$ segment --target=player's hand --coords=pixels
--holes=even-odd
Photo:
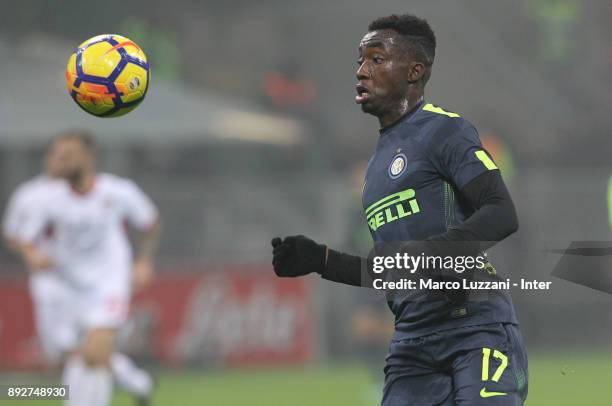
[[[276,275],[280,277],[295,277],[305,275],[312,272],[323,273],[325,269],[327,246],[319,244],[304,236],[290,236],[282,240],[278,237],[274,238],[271,242],[273,249],[273,260],[272,262]]]
[[[35,247],[31,246],[23,246],[21,249],[22,256],[25,263],[28,269],[32,272],[39,272],[52,266],[52,262],[50,258],[43,254],[38,251]]]
[[[154,274],[154,263],[150,260],[141,260],[134,261],[133,267],[132,284],[134,291],[138,291],[143,289],[149,286],[152,282]]]

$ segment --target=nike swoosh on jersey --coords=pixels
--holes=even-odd
[[[507,395],[507,393],[499,392],[489,392],[485,389],[487,388],[482,388],[480,392],[480,396],[483,398],[487,398],[497,396],[503,396]]]

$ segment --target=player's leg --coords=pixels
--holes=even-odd
[[[68,406],[74,406],[79,405],[81,381],[85,367],[81,354],[80,341],[79,313],[81,308],[76,292],[67,285],[61,283],[63,296],[61,310],[54,321],[55,321],[58,331],[62,331],[61,336],[66,338],[65,343],[67,344],[63,349],[62,359],[63,363],[62,380],[62,384],[69,386],[69,400],[64,403]]]
[[[64,359],[64,355],[78,346],[78,330],[70,306],[68,293],[58,275],[51,271],[34,273],[30,278],[30,292],[33,303],[35,324],[38,338],[46,358],[54,366],[59,366]]]
[[[410,406],[414,405],[425,406],[455,406],[451,390],[452,384],[452,379],[449,374],[431,373],[423,375],[398,376],[391,380],[386,382],[381,406]]]
[[[33,275],[30,284],[35,310],[37,332],[46,355],[54,363],[63,362],[62,383],[70,387],[70,400],[67,405],[77,405],[90,404],[89,394],[90,380],[90,369],[84,361],[79,345],[79,327],[77,310],[79,309],[78,295],[71,289],[55,274],[49,272],[39,275]]]
[[[392,341],[386,362],[385,373],[385,384],[381,406],[410,406],[414,405],[425,406],[454,406],[452,391],[452,377],[449,373],[438,370],[434,364],[433,359],[428,350],[430,343],[436,337],[432,336],[406,340]]]
[[[113,353],[110,360],[110,371],[114,380],[120,388],[136,396],[140,404],[147,405],[153,388],[153,380],[147,372],[137,367],[125,354]],[[79,397],[81,392],[89,393],[88,385],[81,386],[81,379],[89,370],[83,359],[82,353],[77,353],[69,354],[66,358],[62,380],[64,384],[70,385],[73,395]],[[75,404],[79,404],[75,400]]]
[[[150,403],[150,398],[152,394],[154,385],[153,379],[149,373],[143,369],[138,367],[128,356],[116,351],[111,355],[110,362],[110,368],[113,375],[114,381],[120,389],[126,391],[137,398],[139,404],[146,405]],[[120,329],[124,327],[127,319],[127,305],[123,317],[114,320],[114,324]],[[122,286],[118,291],[130,291],[126,286]],[[129,304],[129,296],[126,294],[124,301]],[[116,284],[120,286],[123,284]]]
[[[92,307],[86,316],[85,324],[92,327],[110,327],[117,331],[125,324],[128,314],[130,297],[128,281],[118,280],[109,280],[97,293],[98,300],[91,300]],[[104,354],[108,359],[108,367],[116,384],[121,388],[134,395],[140,404],[144,405],[149,404],[153,388],[153,380],[147,372],[137,367],[132,360],[116,351],[115,340],[113,340],[110,354]]]
[[[459,406],[522,406],[527,396],[528,380],[527,357],[518,327],[510,324],[500,324],[496,325],[482,326],[482,330],[461,338],[457,351],[460,355],[453,360],[453,380],[455,404]]]
[[[114,380],[120,388],[140,398],[146,398],[150,396],[153,389],[153,380],[148,372],[140,368],[127,356],[120,353],[116,352],[111,355],[110,365]]]
[[[82,342],[76,357],[72,357],[66,365],[66,379],[71,381],[69,406],[106,406],[110,404],[113,388],[113,379],[111,367],[111,356],[115,351],[116,332],[126,319],[129,302],[129,295],[127,289],[120,285],[107,283],[103,285],[97,285],[90,288],[74,291],[74,305],[77,309],[79,326],[82,332]]]
[[[67,406],[109,406],[112,397],[113,381],[110,366],[110,357],[114,350],[115,330],[111,328],[95,328],[86,332],[81,350],[67,359],[64,372],[64,378],[69,387],[70,397]]]
[[[64,364],[62,380],[67,385],[81,374],[85,365],[79,345],[79,326],[69,300],[69,292],[57,288],[56,284],[37,283],[37,289],[32,291],[35,310],[35,316],[38,335],[47,358],[55,365]],[[150,397],[154,386],[154,381],[148,372],[140,368],[127,356],[115,351],[110,358],[110,370],[114,380],[118,387],[141,399]],[[40,289],[44,285],[45,290]]]

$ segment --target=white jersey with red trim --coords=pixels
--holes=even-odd
[[[54,240],[50,254],[53,265],[63,279],[75,287],[89,288],[98,285],[113,285],[128,290],[132,263],[132,252],[125,228],[126,222],[137,229],[145,229],[155,222],[158,215],[157,210],[149,198],[131,180],[108,174],[98,174],[90,191],[84,194],[77,193],[64,182],[51,185],[44,192],[45,204],[38,207],[34,214],[19,231],[19,238],[27,242],[35,242],[48,226],[53,228]]]

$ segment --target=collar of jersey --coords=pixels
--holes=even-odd
[[[413,108],[402,116],[392,124],[389,126],[384,128],[380,128],[379,131],[380,136],[387,134],[395,128],[408,120],[425,104],[425,100],[421,99]]]

